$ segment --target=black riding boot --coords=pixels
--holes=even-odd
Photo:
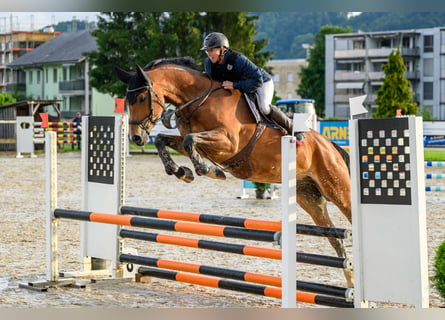
[[[287,132],[288,136],[293,134],[293,124],[292,120],[288,117],[277,107],[273,105],[270,105],[271,109],[271,111],[268,116],[269,116],[272,121],[273,121]]]

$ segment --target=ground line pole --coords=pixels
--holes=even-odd
[[[46,276],[48,281],[56,281],[58,273],[57,248],[57,220],[54,216],[53,213],[57,206],[57,145],[56,143],[57,139],[56,132],[45,132],[45,167],[47,177],[46,182],[46,244],[46,257],[47,261],[46,266]]]
[[[281,240],[282,252],[282,308],[296,308],[296,261],[295,257],[296,247],[296,162],[296,138],[291,136],[283,136],[281,140],[282,164],[281,162],[282,188],[281,204],[282,218],[282,236]]]

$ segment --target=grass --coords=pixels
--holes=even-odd
[[[445,150],[426,149],[424,151],[424,157],[425,161],[445,161]]]

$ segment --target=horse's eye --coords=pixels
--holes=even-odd
[[[139,100],[139,103],[143,103],[146,99],[146,96],[140,96],[138,100]]]

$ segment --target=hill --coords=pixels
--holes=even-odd
[[[445,26],[445,12],[414,12],[408,13],[386,12],[365,12],[359,15],[351,17],[345,12],[310,12],[306,13],[298,12],[253,12],[251,13],[260,17],[257,23],[259,38],[265,38],[269,40],[269,44],[265,49],[274,53],[274,59],[293,59],[306,57],[306,51],[303,47],[303,44],[312,44],[315,34],[319,32],[320,27],[327,24],[340,26],[344,27],[351,26],[355,32],[361,31],[366,32],[429,28]]]

